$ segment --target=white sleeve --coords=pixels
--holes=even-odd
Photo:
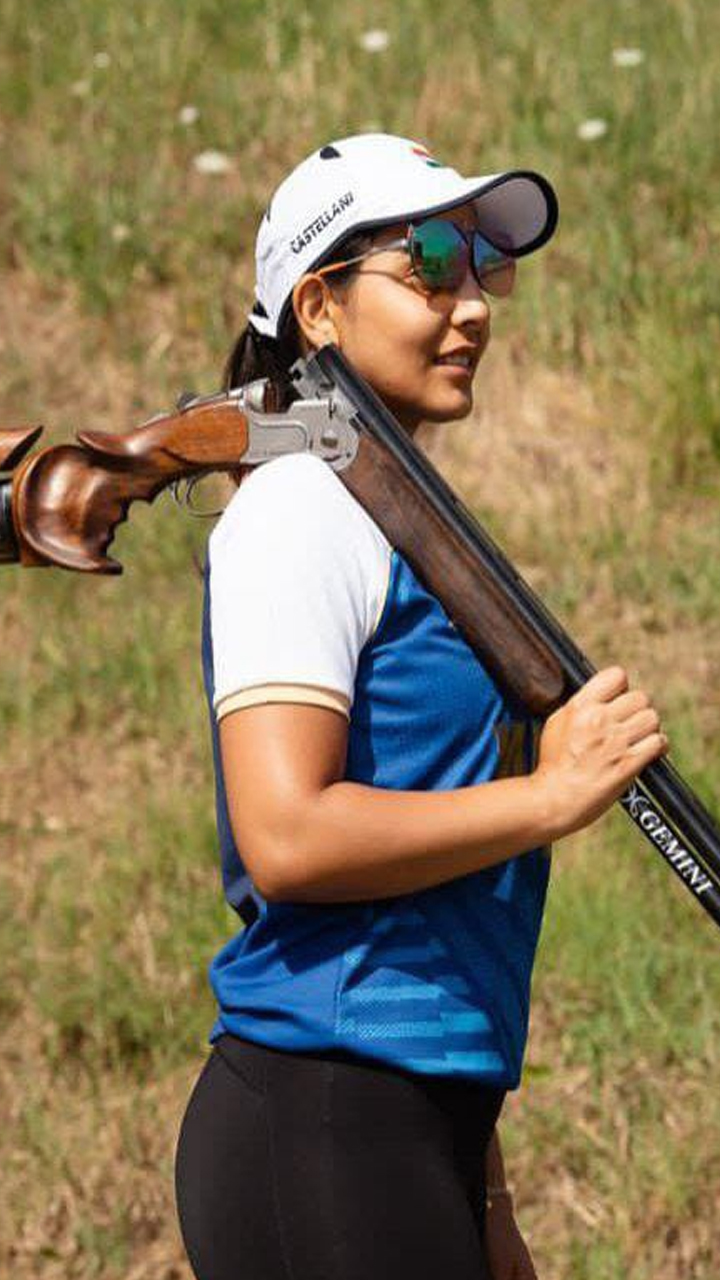
[[[378,526],[324,460],[309,454],[287,454],[260,465],[246,476],[211,533],[208,544],[211,636],[214,670],[214,709],[218,719],[239,707],[270,701],[302,701],[334,708],[349,717],[360,650],[377,628],[387,592],[392,548]]]

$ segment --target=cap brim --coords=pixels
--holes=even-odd
[[[493,243],[511,256],[518,257],[531,253],[547,242],[554,232],[558,222],[558,201],[551,184],[541,175],[532,171],[517,170],[501,175],[489,184],[485,183],[469,192],[465,199],[473,197],[482,233]]]
[[[477,211],[480,229],[487,239],[509,256],[518,257],[526,255],[541,247],[552,235],[558,222],[558,202],[553,187],[541,174],[528,170],[514,170],[488,178],[463,179],[462,188],[457,195],[440,203],[402,212],[383,220],[387,224],[405,219],[410,220],[444,212],[473,200]],[[369,225],[376,227],[383,224],[376,221]],[[355,226],[352,231],[364,229]]]

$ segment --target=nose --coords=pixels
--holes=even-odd
[[[466,327],[470,326],[476,329],[479,335],[483,335],[489,326],[490,316],[490,307],[485,293],[481,288],[470,268],[467,269],[463,283],[455,292],[452,314],[452,321],[458,326]]]

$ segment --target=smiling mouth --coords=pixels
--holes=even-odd
[[[433,363],[438,367],[441,367],[457,374],[463,375],[466,377],[472,377],[474,370],[474,366],[458,359],[453,361],[447,360],[437,360]]]
[[[475,366],[480,356],[480,349],[467,347],[460,347],[452,351],[448,351],[441,354],[435,358],[434,363],[456,366],[460,366],[472,370]]]

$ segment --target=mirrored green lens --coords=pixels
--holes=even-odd
[[[421,279],[431,288],[457,288],[463,281],[469,260],[469,252],[467,243],[452,222],[442,219],[427,221],[412,229],[411,246],[414,266]]]
[[[502,296],[511,292],[514,282],[515,273],[514,260],[505,255],[502,251],[485,239],[478,231],[473,234],[473,266],[478,282],[483,289],[497,296]]]

